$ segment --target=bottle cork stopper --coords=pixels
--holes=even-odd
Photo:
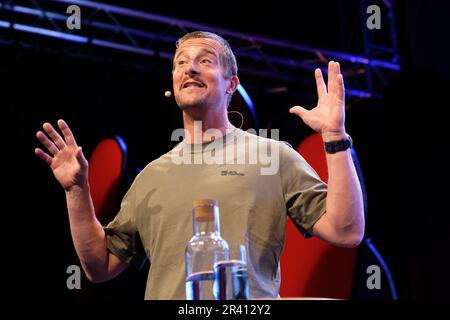
[[[218,205],[218,201],[213,199],[203,199],[199,200],[194,200],[193,204],[194,210],[194,215],[196,220],[200,222],[205,222],[212,221],[214,218],[214,207]]]
[[[198,200],[194,200],[193,202],[193,206],[194,208],[198,206],[218,206],[218,201],[214,199],[200,199]]]

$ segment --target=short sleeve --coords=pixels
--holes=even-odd
[[[136,181],[135,181],[124,197],[121,203],[120,210],[112,222],[111,222],[104,228],[106,236],[108,250],[115,255],[122,261],[128,263],[141,263],[145,257],[145,251],[144,251],[136,223]]]
[[[315,171],[299,153],[291,147],[280,142],[280,173],[287,213],[295,225],[306,239],[311,237],[312,228],[319,218],[325,213],[326,209],[327,185],[323,182]]]

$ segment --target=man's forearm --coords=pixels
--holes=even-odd
[[[66,196],[70,225],[72,237],[76,251],[87,277],[92,281],[101,281],[104,277],[108,269],[108,253],[106,243],[105,233],[101,225],[95,216],[95,212],[89,190],[89,186],[87,184],[84,188],[76,187],[71,190],[66,192]]]
[[[335,229],[336,234],[341,237],[351,239],[350,243],[359,243],[362,239],[364,231],[364,214],[362,194],[359,180],[353,162],[350,149],[348,150],[326,155],[328,170],[328,185],[327,208],[327,217],[328,221]]]

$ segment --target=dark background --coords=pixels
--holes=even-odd
[[[101,138],[114,134],[120,134],[128,144],[130,167],[142,167],[174,146],[170,139],[171,130],[182,126],[181,113],[173,100],[163,98],[164,90],[171,89],[170,62],[153,61],[159,68],[149,72],[107,62],[97,63],[77,59],[61,53],[46,53],[36,49],[20,50],[14,46],[2,46],[0,52],[1,87],[2,105],[6,107],[7,148],[4,152],[7,162],[8,190],[6,202],[13,204],[6,215],[13,221],[7,227],[15,256],[13,268],[22,272],[12,280],[26,283],[34,297],[78,299],[81,294],[66,289],[66,266],[78,263],[70,237],[64,194],[47,167],[32,152],[38,144],[35,134],[46,120],[54,124],[61,117],[69,123],[87,157]],[[367,189],[369,204],[366,235],[370,236],[390,266],[401,299],[437,299],[450,297],[447,264],[450,250],[446,177],[448,162],[448,122],[443,114],[449,106],[450,72],[449,29],[446,25],[450,11],[444,1],[415,1],[397,2],[397,25],[403,68],[384,91],[385,99],[363,101],[348,110],[346,124],[361,162]],[[115,4],[231,29],[301,42],[337,50],[342,46],[339,30],[337,1],[304,2],[294,5],[286,1],[271,2],[247,8],[227,3],[203,5],[172,1],[157,5],[134,1],[119,1]],[[282,139],[296,145],[304,138],[305,130],[300,121],[287,113],[291,105],[313,106],[316,92],[308,87],[304,93],[312,98],[302,100],[265,94],[260,92],[250,92],[262,127],[280,128]],[[256,80],[241,75],[243,85]],[[98,286],[99,290],[107,291],[109,284]]]

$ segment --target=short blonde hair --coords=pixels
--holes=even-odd
[[[201,31],[195,31],[187,34],[177,40],[176,45],[177,50],[183,42],[189,39],[202,38],[210,39],[214,40],[219,43],[224,52],[220,56],[220,60],[226,71],[225,77],[229,78],[235,74],[237,77],[238,70],[236,58],[232,50],[230,45],[227,40],[216,34],[211,32]]]

